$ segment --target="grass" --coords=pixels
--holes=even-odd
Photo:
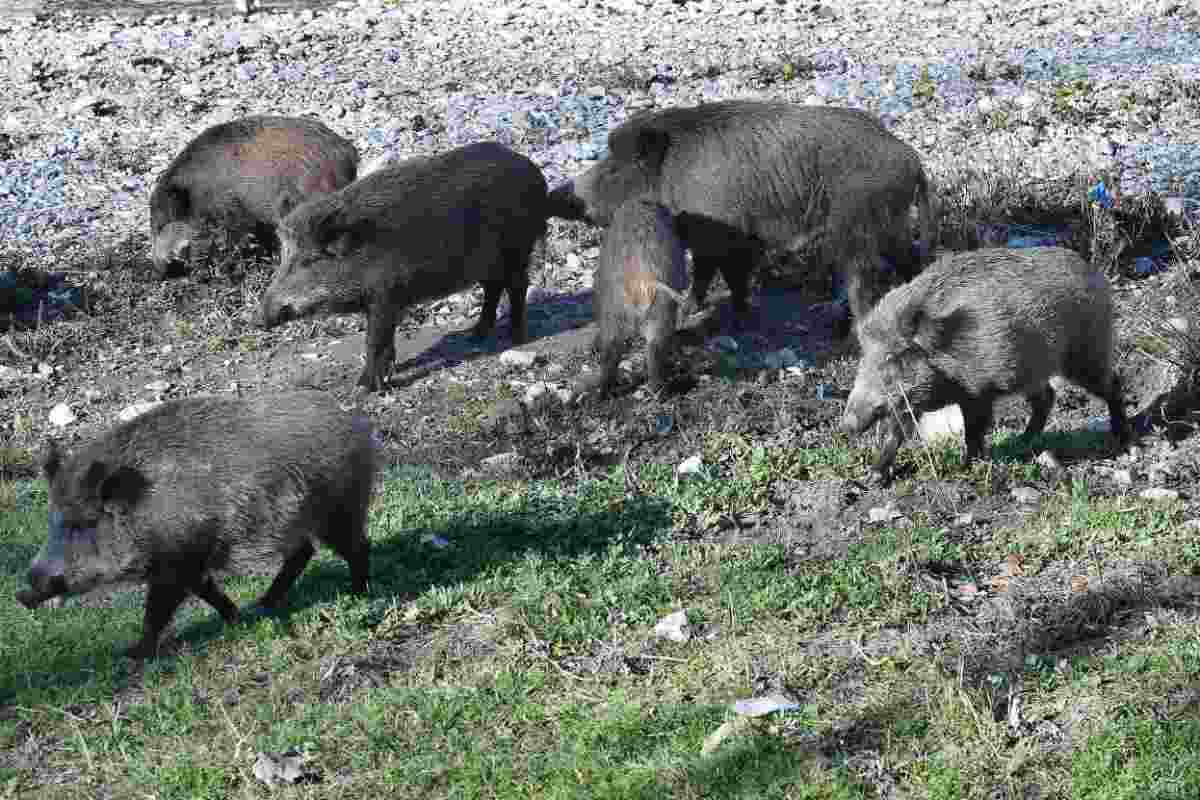
[[[410,469],[389,470],[372,511],[373,587],[370,599],[345,596],[345,566],[324,550],[296,586],[286,614],[223,628],[208,608],[189,602],[176,618],[177,646],[142,668],[113,656],[140,629],[141,591],[118,592],[103,609],[78,602],[30,613],[10,600],[0,605],[6,636],[0,648],[0,792],[50,798],[88,796],[187,798],[265,797],[272,791],[252,776],[257,753],[296,752],[312,777],[284,791],[288,797],[572,797],[872,798],[888,784],[913,797],[1017,797],[1029,783],[1056,797],[1188,797],[1195,779],[1185,768],[1200,759],[1200,730],[1163,710],[1164,698],[1194,685],[1200,666],[1196,621],[1185,617],[1152,633],[1062,655],[1042,650],[1006,666],[975,650],[941,574],[970,573],[1011,553],[1021,555],[1025,580],[1036,582],[1068,562],[1096,572],[1124,558],[1152,560],[1173,575],[1200,567],[1178,505],[1093,497],[1083,484],[1060,486],[1036,513],[979,541],[945,526],[936,508],[915,510],[904,524],[863,527],[839,557],[804,557],[787,534],[732,541],[680,536],[681,524],[734,511],[767,513],[777,487],[859,471],[871,453],[847,447],[766,450],[739,436],[712,434],[704,441],[702,474],[680,480],[669,467],[647,463],[627,477],[621,467],[582,481],[450,481]],[[0,590],[11,598],[45,531],[45,486],[11,481],[0,495]],[[786,687],[801,707],[740,723],[730,703],[763,693],[768,686]],[[651,634],[659,618],[685,608],[694,637],[674,643]],[[225,582],[239,604],[255,598],[269,578],[249,576]],[[1051,747],[1034,728],[1039,719],[1071,728],[1068,745]],[[1012,687],[1019,687],[1027,726],[1013,730],[1005,703]],[[970,481],[975,472],[955,466],[948,449],[930,455],[948,477]],[[735,732],[705,756],[701,746],[721,727]],[[991,664],[983,677],[961,670],[960,662]],[[1118,613],[1092,622],[1118,626]]]

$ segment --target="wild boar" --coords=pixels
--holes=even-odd
[[[222,230],[234,241],[253,232],[267,250],[277,248],[276,224],[300,201],[339,189],[355,180],[359,157],[355,146],[315,119],[278,116],[250,116],[209,127],[192,140],[158,177],[150,201],[152,260],[161,278],[178,271],[190,256],[193,242]]]
[[[631,337],[640,333],[647,340],[647,374],[650,387],[656,390],[665,385],[665,360],[669,356],[681,309],[687,304],[686,292],[688,281],[685,253],[669,210],[656,202],[635,198],[617,209],[604,235],[594,282],[593,307],[598,326],[594,347],[600,355],[600,369],[593,381],[584,381],[583,390],[609,388],[615,381],[620,360]]]
[[[137,659],[154,655],[161,632],[190,593],[206,601],[230,624],[239,618],[239,610],[215,582],[217,573],[255,571],[283,559],[282,567],[257,605],[269,610],[281,606],[290,587],[315,553],[315,543],[324,543],[349,563],[353,592],[368,590],[369,548],[366,525],[378,453],[369,421],[359,414],[343,412],[332,397],[312,390],[245,399],[206,397],[170,401],[112,429],[68,457],[52,443],[43,462],[49,486],[49,538],[29,569],[29,588],[18,592],[17,600],[31,608],[51,598],[84,593],[101,585],[133,581],[148,583],[142,639],[126,652]]]
[[[267,328],[304,315],[365,311],[367,318],[366,366],[357,383],[371,390],[382,389],[395,357],[394,333],[400,314],[412,304],[445,296],[480,281],[485,289],[484,304],[474,334],[483,338],[493,332],[501,293],[507,290],[511,302],[512,340],[519,345],[527,340],[526,303],[529,264],[534,247],[547,231],[547,186],[542,172],[532,161],[498,143],[486,142],[464,146],[436,156],[415,158],[387,165],[335,193],[312,200],[296,208],[281,224],[282,258],[262,301],[261,324]]]
[[[749,277],[766,245],[792,250],[816,244],[820,259],[828,266],[852,270],[877,267],[879,256],[887,256],[898,268],[900,278],[909,279],[932,251],[935,221],[929,183],[917,152],[890,133],[872,114],[848,108],[803,106],[787,103],[736,100],[650,112],[632,118],[609,133],[609,154],[594,167],[550,192],[551,215],[606,226],[617,208],[631,197],[646,196],[668,208],[676,217],[677,230],[693,256],[692,303],[701,308],[718,268],[730,287],[735,310],[742,316],[749,310]],[[851,274],[851,302],[853,313],[864,314],[875,299],[867,289],[875,284],[873,277],[861,282]],[[915,202],[919,212],[920,253],[914,258],[909,214]],[[849,209],[871,209],[870,236]],[[850,236],[845,228],[850,223],[858,229]]]
[[[846,404],[841,428],[859,434],[878,421],[886,426],[885,441],[874,471],[877,478],[888,480],[897,450],[920,414],[957,403],[963,413],[967,460],[979,457],[992,422],[994,400],[1006,395],[1022,394],[1033,408],[1025,434],[1042,432],[1055,402],[1050,378],[1059,375],[1106,401],[1112,429],[1124,447],[1130,437],[1120,382],[1113,365],[1113,304],[1107,278],[1072,251],[1057,246],[1014,250],[991,248],[942,257],[909,283],[891,290],[857,326],[862,354],[853,388]]]

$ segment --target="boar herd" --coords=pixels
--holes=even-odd
[[[530,263],[553,217],[586,221],[605,229],[592,295],[601,368],[580,387],[608,391],[630,340],[640,334],[647,342],[647,383],[661,389],[680,316],[703,305],[718,269],[729,287],[738,325],[749,315],[751,274],[766,247],[806,252],[843,274],[862,356],[841,427],[856,434],[880,422],[886,437],[872,477],[887,482],[899,446],[921,413],[957,403],[963,411],[968,459],[980,456],[998,397],[1023,394],[1033,407],[1026,432],[1041,432],[1054,404],[1050,378],[1061,375],[1104,400],[1122,447],[1131,437],[1119,380],[1113,369],[1113,306],[1107,279],[1065,248],[991,249],[934,257],[936,222],[931,186],[917,153],[865,111],[774,102],[728,101],[637,115],[609,133],[607,157],[551,191],[537,164],[497,142],[479,142],[428,157],[410,158],[361,174],[355,146],[316,120],[257,115],[210,127],[189,144],[160,175],[150,199],[152,262],[163,278],[186,266],[195,242],[219,232],[235,238],[252,233],[279,256],[261,304],[260,324],[267,328],[307,315],[361,311],[367,315],[365,367],[357,383],[369,391],[385,389],[395,356],[394,331],[404,309],[481,283],[485,301],[473,335],[492,335],[502,292],[509,294],[513,343],[527,342],[526,298]],[[314,391],[242,399],[197,398],[171,401],[118,426],[68,458],[51,444],[42,463],[49,486],[49,537],[16,598],[27,607],[125,580],[148,584],[143,637],[127,651],[133,657],[153,657],[161,632],[185,598],[195,594],[231,623],[241,612],[215,582],[217,573],[246,571],[270,558],[283,563],[257,608],[274,609],[323,542],[348,562],[353,592],[368,590],[367,511],[376,470],[377,441],[367,418]]]

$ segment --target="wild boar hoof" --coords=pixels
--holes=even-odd
[[[133,660],[141,661],[157,657],[157,650],[156,643],[147,643],[143,641],[130,646],[123,651],[122,655]]]
[[[381,391],[386,388],[386,379],[377,375],[371,371],[366,371],[360,377],[357,382],[357,386],[368,393]]]
[[[43,598],[36,592],[31,589],[24,589],[16,592],[16,600],[22,605],[28,609],[33,609],[39,606],[42,602]]]

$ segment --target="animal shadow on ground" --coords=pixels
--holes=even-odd
[[[587,554],[602,554],[616,543],[635,548],[671,526],[671,511],[666,501],[634,494],[626,498],[619,508],[579,514],[558,513],[515,515],[478,511],[461,518],[448,519],[435,525],[390,531],[380,538],[379,525],[388,526],[386,509],[372,514],[371,585],[364,625],[381,610],[404,602],[436,586],[454,586],[533,552],[547,559],[571,559]],[[193,596],[186,601],[163,636],[155,668],[170,670],[179,657],[180,645],[193,652],[204,650],[214,639],[247,637],[262,616],[246,615],[240,623],[227,627],[209,606]],[[321,548],[289,592],[285,606],[268,617],[282,624],[312,606],[332,604],[349,590],[348,566],[326,548]],[[84,685],[95,679],[95,663],[101,650],[116,651],[132,642],[103,640],[56,658],[54,672],[0,675],[0,700],[13,697],[20,689],[40,685],[63,687]],[[32,613],[45,614],[44,625],[54,625],[54,615],[72,612],[82,606],[105,606],[109,608],[143,608],[145,588],[126,585],[101,590],[69,601],[64,609],[41,609]],[[23,576],[34,548],[18,548],[29,551],[5,557],[6,572]],[[230,593],[246,578],[219,576],[218,581]],[[269,580],[279,564],[264,564],[257,575]],[[430,541],[448,541],[441,549]],[[428,480],[426,472],[411,479]],[[123,669],[121,660],[115,661],[118,670]]]
[[[403,332],[397,344],[398,354],[411,353],[409,357],[400,356],[394,366],[390,385],[393,389],[406,387],[428,376],[442,368],[468,363],[482,357],[493,356],[514,346],[511,337],[511,314],[506,312],[503,316],[498,316],[495,332],[486,338],[475,338],[470,328],[446,334],[425,349],[417,352],[406,346]],[[527,312],[529,343],[563,334],[588,325],[592,320],[592,291],[578,293],[545,295],[529,303]],[[411,341],[420,342],[422,332],[418,331]]]

